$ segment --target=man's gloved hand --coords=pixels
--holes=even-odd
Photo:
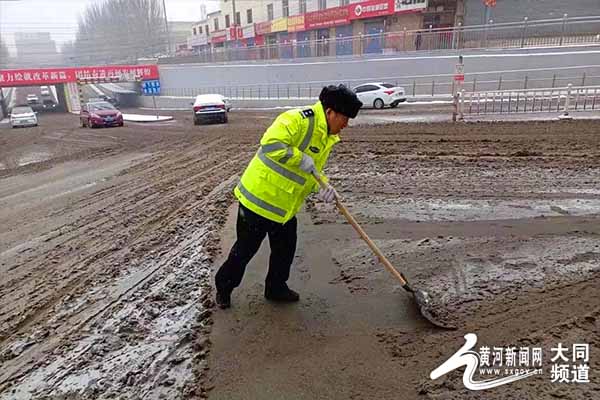
[[[326,203],[330,203],[334,202],[337,196],[337,193],[334,188],[330,185],[326,185],[326,187],[320,189],[318,194],[317,197],[322,201]]]
[[[309,156],[303,153],[300,165],[300,169],[305,172],[311,174],[312,174],[317,172],[316,167],[314,163],[314,160]]]

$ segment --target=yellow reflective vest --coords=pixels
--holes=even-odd
[[[318,171],[321,172],[326,163],[333,145],[340,141],[339,135],[329,135],[325,112],[321,103],[317,103],[307,108],[290,110],[280,114],[266,131],[260,142],[260,148],[247,167],[234,191],[235,196],[245,207],[270,220],[281,223],[289,221],[299,210],[307,196],[312,192],[317,192],[319,187],[312,175],[306,173],[299,168],[303,153],[313,158]]]

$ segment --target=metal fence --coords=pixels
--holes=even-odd
[[[449,97],[458,90],[464,89],[470,92],[512,90],[535,88],[551,88],[565,86],[573,81],[582,86],[591,85],[600,85],[600,65],[591,65],[583,67],[571,67],[549,68],[543,70],[533,69],[498,71],[466,74],[464,83],[458,88],[452,74],[388,77],[379,78],[378,81],[387,82],[404,88],[406,96],[410,98],[425,97]],[[212,86],[192,88],[162,88],[162,96],[192,97],[200,94],[217,93],[233,99],[315,99],[324,85],[334,83],[343,83],[352,88],[367,82],[364,78],[334,82],[328,81],[296,82],[276,84],[255,84],[228,86]]]
[[[237,46],[236,42],[228,42],[230,47],[220,48],[211,47],[198,51],[192,56],[171,57],[158,59],[161,64],[190,62],[199,63],[212,63],[238,61],[306,58],[311,57],[346,57],[381,54],[395,54],[404,52],[417,51],[505,48],[516,48],[600,44],[600,16],[567,18],[566,14],[563,18],[557,19],[529,21],[526,17],[521,22],[496,24],[492,21],[485,25],[433,29],[390,31],[375,34],[328,38],[323,37],[305,41],[283,41],[268,45],[249,47]]]
[[[574,86],[570,84],[565,87],[533,89],[469,92],[462,91],[460,96],[459,115],[470,114],[498,114],[544,112],[562,112],[564,116],[575,111],[587,111],[600,110],[600,86]]]

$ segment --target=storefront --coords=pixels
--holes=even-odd
[[[273,54],[274,58],[292,58],[292,49],[289,36],[287,31],[288,29],[288,17],[283,17],[271,21],[271,34],[274,39]]]
[[[308,31],[296,32],[296,39],[297,57],[311,57],[312,53],[311,44],[311,32]]]
[[[208,38],[206,34],[202,33],[188,37],[187,42],[187,47],[192,50],[195,54],[199,54],[210,50],[208,43]]]
[[[277,40],[269,37],[271,32],[271,21],[265,21],[267,22],[256,23],[254,24],[255,30],[255,42],[256,46],[259,46],[259,58],[263,59],[270,58],[271,54],[269,46],[270,42]]]
[[[352,21],[361,20],[362,26],[362,31],[363,39],[360,47],[363,53],[381,53],[384,47],[385,17],[395,13],[395,5],[394,0],[370,0],[350,5],[350,18]]]
[[[344,26],[339,26],[335,28],[336,46],[336,56],[347,55],[353,54],[352,43],[353,30],[351,25]]]
[[[296,45],[292,47],[292,57],[310,57],[310,46],[306,43],[309,39],[306,31],[305,30],[305,20],[304,15],[297,15],[295,16],[291,16],[287,18],[287,22],[288,40],[289,40]]]
[[[250,24],[242,27],[242,37],[241,42],[244,47],[251,47],[255,46],[255,33],[254,24]]]
[[[315,50],[317,56],[327,56],[333,53],[335,49],[333,46],[334,41],[329,39],[336,36],[332,36],[331,28],[350,24],[349,13],[349,6],[343,6],[312,12],[305,14],[305,29],[308,31],[315,31],[316,46]]]
[[[217,49],[224,48],[226,40],[227,40],[228,30],[222,30],[218,31],[214,31],[211,33],[211,37],[210,41],[213,47],[213,48]]]

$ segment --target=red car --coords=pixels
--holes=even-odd
[[[107,102],[90,102],[92,103],[87,103],[82,106],[80,114],[80,120],[83,127],[88,127],[92,128],[102,126],[123,126],[124,124],[122,113],[111,104]]]

